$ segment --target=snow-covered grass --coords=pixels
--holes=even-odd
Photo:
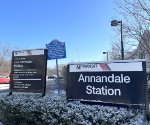
[[[1,120],[4,124],[13,125],[46,125],[118,125],[143,125],[144,123],[144,113],[142,110],[136,109],[119,108],[99,105],[95,105],[83,104],[78,101],[71,102],[67,102],[65,93],[63,90],[60,94],[56,94],[46,93],[46,97],[42,97],[41,94],[25,93],[15,93],[14,91],[13,95],[9,96],[8,97],[8,93],[1,93],[0,96],[0,122]]]

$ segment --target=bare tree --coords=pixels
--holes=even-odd
[[[56,72],[56,68],[54,68],[48,67],[47,70],[47,74],[48,76],[52,76],[58,74]]]
[[[48,67],[47,70],[47,75],[50,76],[56,75],[57,73],[56,67],[50,68],[52,67]],[[64,72],[64,66],[66,66],[62,64],[58,66],[59,70],[58,68],[59,72],[59,76],[63,76]]]
[[[5,43],[5,44],[1,42],[0,43],[0,73],[3,74],[9,74],[10,73],[11,65],[12,50],[13,50],[9,45]]]
[[[125,41],[129,44],[128,45],[135,47],[136,46],[138,48],[142,51],[144,50],[147,54],[150,61],[150,37],[145,38],[143,34],[147,31],[149,31],[150,29],[150,0],[115,0],[116,9],[123,18],[124,27],[124,31],[128,40],[129,41]],[[147,32],[147,35],[150,36],[150,32]]]
[[[120,51],[121,47],[120,48],[120,43],[116,42],[113,42],[111,46],[112,47],[110,52],[109,53],[109,59],[114,60],[116,60],[121,59],[121,55]]]
[[[62,64],[60,65],[59,66],[59,74],[60,76],[64,76],[64,72],[66,65]]]
[[[117,39],[113,41],[115,42],[112,42],[110,51],[109,52],[109,59],[112,60],[121,60],[122,59],[121,54],[121,43],[120,39],[116,38]],[[136,58],[138,57],[134,55],[137,55],[137,53],[136,49],[133,49],[133,44],[130,43],[130,45],[128,41],[127,43],[126,40],[125,36],[126,36],[124,33],[123,41],[124,45],[123,43],[124,51],[124,59],[131,59]],[[119,33],[118,35],[120,35]]]
[[[135,55],[135,50],[133,49],[136,49],[138,45],[136,40],[136,42],[135,43],[135,39],[134,39],[129,36],[129,32],[127,32],[126,27],[127,27],[125,23],[124,25],[124,23],[122,20],[123,24],[122,25],[118,24],[118,26],[112,28],[113,31],[112,36],[113,34],[111,41],[112,41],[111,48],[109,52],[109,59],[112,60],[116,60],[120,59],[118,60],[122,59],[121,42],[121,31],[122,33],[123,46],[124,50],[124,59],[129,59],[131,56],[133,59],[133,55]],[[122,32],[121,30],[122,27]],[[119,22],[119,19],[118,20]]]

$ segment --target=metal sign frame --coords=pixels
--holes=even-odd
[[[68,69],[67,74],[68,72],[67,81],[67,99],[70,100],[90,101],[93,102],[112,103],[116,104],[135,105],[145,106],[146,104],[147,85],[146,70],[146,64],[145,60],[129,60],[120,60],[122,61],[118,61],[96,62],[75,63],[71,63],[67,65]],[[102,78],[104,79],[102,82]],[[89,79],[89,81],[86,80]],[[119,81],[120,78],[120,83]]]
[[[25,50],[13,51],[12,54],[11,72],[10,77],[10,86],[9,91],[10,89],[10,94],[11,96],[12,92],[27,92],[42,93],[43,97],[45,95],[46,87],[46,80],[47,62],[47,49],[34,49],[30,50]]]

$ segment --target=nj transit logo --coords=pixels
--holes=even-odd
[[[76,66],[76,69],[80,70],[81,69],[93,69],[98,67],[98,64],[80,64]]]

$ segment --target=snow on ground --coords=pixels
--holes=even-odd
[[[0,84],[0,92],[2,90],[9,89],[9,84]]]

